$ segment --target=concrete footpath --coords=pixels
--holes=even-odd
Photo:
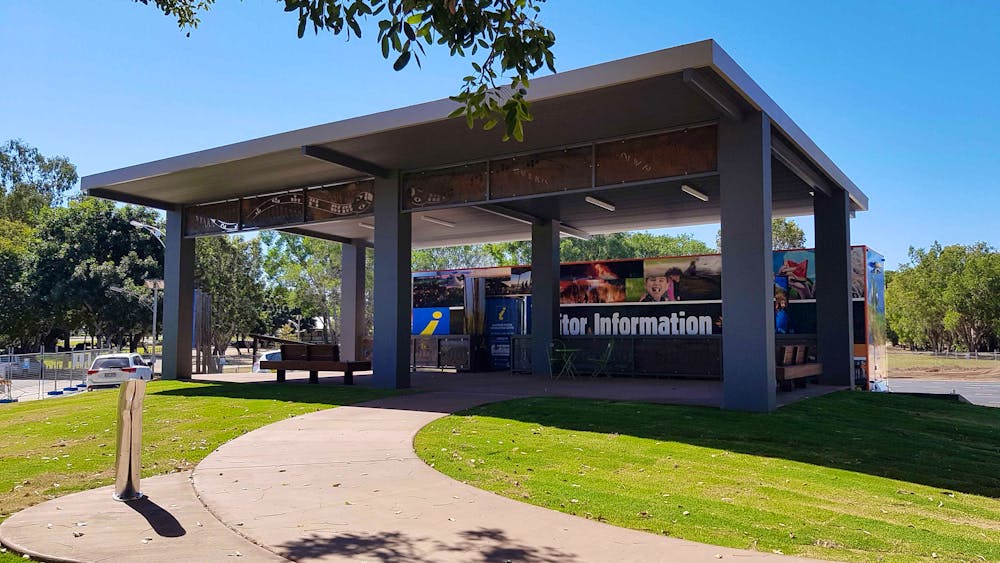
[[[188,482],[184,474],[143,480],[142,488],[176,525],[158,527],[126,505],[111,501],[109,488],[62,497],[15,514],[0,526],[0,538],[7,545],[58,560],[101,561],[124,560],[176,561],[274,560],[280,557],[300,561],[516,561],[539,562],[592,561],[711,561],[734,558],[744,561],[789,561],[795,558],[712,546],[616,527],[514,501],[450,479],[422,462],[413,451],[412,438],[422,426],[453,411],[511,397],[479,393],[433,392],[388,398],[360,405],[336,408],[289,419],[255,430],[220,447],[199,464]],[[205,507],[191,506],[196,493]],[[72,531],[83,531],[85,536],[73,538]],[[209,519],[204,507],[218,520]]]

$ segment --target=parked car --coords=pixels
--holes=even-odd
[[[98,355],[94,360],[91,367],[87,372],[86,386],[88,390],[102,386],[118,385],[131,379],[151,380],[153,372],[151,363],[144,360],[139,354],[129,353]]]
[[[260,361],[281,361],[281,352],[279,348],[278,350],[266,350],[259,353],[259,358],[254,361],[252,368],[252,373],[260,373],[266,371],[274,371],[272,370],[262,370],[260,367]]]

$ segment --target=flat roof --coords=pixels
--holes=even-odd
[[[464,120],[447,118],[457,103],[445,99],[296,130],[85,176],[80,183],[85,194],[164,209],[335,183],[365,176],[356,170],[302,156],[303,145],[319,145],[389,169],[405,171],[447,166],[715,121],[720,118],[719,108],[684,82],[683,74],[686,69],[697,69],[742,108],[762,111],[771,118],[773,132],[818,176],[849,194],[854,211],[868,210],[868,198],[714,40],[707,40],[534,79],[529,92],[535,120],[527,126],[524,143],[502,142],[498,131],[469,130]],[[674,218],[669,225],[637,223],[624,217],[594,227],[594,233],[623,227],[646,228],[717,221],[718,206],[714,206],[714,221],[705,209]],[[782,206],[777,189],[782,170],[775,170],[775,214],[811,213],[811,204],[807,198]],[[415,227],[415,246],[454,243],[461,234],[425,241]],[[351,237],[349,230],[330,224],[324,228],[302,227]],[[497,232],[482,240],[497,240],[510,232]],[[563,207],[554,199],[555,215]],[[560,217],[568,222],[574,217]]]

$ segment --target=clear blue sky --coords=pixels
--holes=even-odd
[[[871,209],[852,222],[852,239],[885,253],[890,267],[906,260],[907,247],[982,241],[1000,245],[1000,184],[997,180],[1000,163],[1000,3],[993,0],[878,2],[765,2],[554,0],[543,6],[544,21],[557,33],[556,69],[566,70],[707,38],[715,38],[871,198]],[[228,143],[439,98],[455,93],[468,63],[434,50],[421,71],[414,64],[398,74],[383,60],[372,38],[348,42],[331,36],[295,38],[295,19],[270,0],[222,1],[187,38],[160,12],[125,0],[97,2],[50,0],[43,2],[0,2],[0,141],[18,137],[49,155],[67,155],[84,175]],[[715,226],[683,229],[714,245]],[[811,241],[812,221],[801,219]]]

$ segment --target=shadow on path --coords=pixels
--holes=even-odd
[[[458,537],[454,543],[447,543],[438,539],[411,536],[402,532],[389,532],[380,534],[348,533],[333,535],[313,535],[291,542],[275,546],[276,551],[284,557],[294,560],[319,558],[331,555],[377,561],[404,561],[418,563],[430,563],[442,560],[442,554],[449,553],[449,560],[493,562],[514,561],[529,563],[553,563],[579,561],[578,556],[553,548],[522,545],[509,539],[501,529],[479,528],[457,532]]]
[[[162,537],[180,537],[185,535],[186,531],[180,523],[171,513],[154,502],[148,497],[143,497],[139,499],[125,502],[126,505],[144,517],[153,529],[155,533]]]

